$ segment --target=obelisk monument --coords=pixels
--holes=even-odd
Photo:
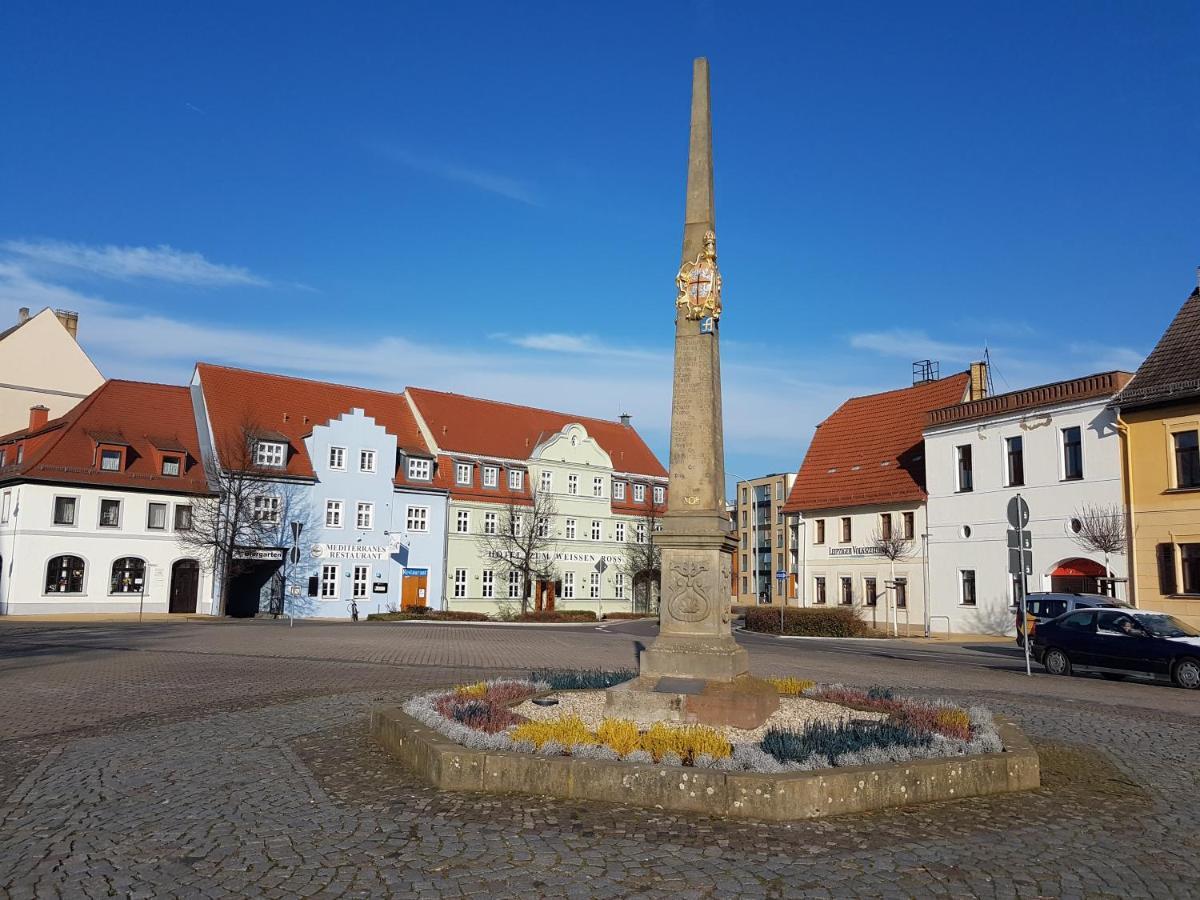
[[[661,550],[660,634],[640,657],[640,677],[622,689],[609,691],[610,710],[654,718],[756,727],[779,703],[771,686],[748,676],[748,655],[732,637],[730,608],[732,560],[736,545],[725,508],[725,489],[719,337],[721,309],[721,276],[717,267],[709,74],[707,59],[694,60],[689,157],[682,262],[676,281],[674,367],[668,500],[662,528],[652,539]]]

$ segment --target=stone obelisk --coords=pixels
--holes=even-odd
[[[777,694],[769,685],[748,676],[748,654],[732,637],[730,607],[732,559],[736,546],[726,514],[719,337],[721,279],[716,259],[711,116],[708,61],[702,57],[694,61],[690,140],[682,263],[676,282],[674,369],[668,501],[662,530],[653,536],[661,552],[660,632],[656,640],[640,657],[640,677],[622,690],[609,691],[609,708],[645,717],[755,727],[778,706]]]

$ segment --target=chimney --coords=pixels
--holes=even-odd
[[[970,364],[969,390],[968,401],[982,400],[988,396],[988,363],[981,361],[975,361]]]
[[[21,307],[18,311],[18,324],[22,324],[29,320],[30,316],[30,307]]]
[[[78,320],[79,316],[77,312],[56,309],[54,313],[73,339],[77,340],[77,336]]]
[[[29,430],[31,431],[39,429],[47,424],[49,409],[43,405],[35,405],[30,408],[29,413]]]
[[[631,421],[631,414],[626,413],[622,413],[619,417],[620,423],[624,426],[629,426]]]

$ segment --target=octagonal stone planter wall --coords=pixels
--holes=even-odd
[[[371,713],[371,735],[377,743],[430,784],[442,790],[532,794],[767,821],[784,821],[868,811],[910,804],[1034,789],[1040,786],[1040,768],[1036,752],[1015,725],[997,717],[996,722],[1006,752],[944,759],[927,759],[876,766],[833,768],[809,772],[767,774],[542,756],[508,751],[470,751],[405,714],[398,706],[376,706]]]

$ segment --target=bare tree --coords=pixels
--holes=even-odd
[[[635,608],[650,614],[656,609],[661,590],[661,550],[655,542],[654,535],[660,530],[663,508],[661,504],[651,504],[632,526],[624,546],[619,571],[630,578]]]
[[[1121,508],[1115,504],[1085,505],[1076,511],[1072,521],[1073,539],[1084,551],[1103,554],[1106,578],[1111,578],[1109,559],[1111,554],[1125,552],[1127,535],[1125,517]],[[1079,522],[1079,530],[1074,530],[1075,522]]]
[[[494,560],[503,577],[496,590],[506,589],[510,573],[518,573],[520,579],[521,613],[528,612],[530,595],[535,582],[539,580],[553,580],[555,569],[553,559],[554,538],[552,528],[557,511],[552,494],[534,490],[529,506],[511,501],[499,510],[494,533],[489,533],[485,522],[485,530],[479,537],[479,545],[485,557]]]
[[[256,449],[265,432],[252,423],[245,423],[217,447],[218,458],[208,478],[214,493],[194,501],[190,527],[178,532],[177,540],[182,547],[197,555],[216,578],[220,586],[217,615],[226,614],[230,585],[234,578],[254,565],[254,560],[239,558],[239,550],[286,547],[291,543],[290,524],[305,506],[306,489],[298,483],[280,480],[281,470],[259,464]]]
[[[893,635],[898,635],[898,611],[895,601],[895,564],[898,559],[904,559],[910,556],[913,550],[914,541],[892,527],[886,533],[878,529],[873,534],[871,546],[878,555],[888,559],[890,567],[890,576],[886,593],[887,599],[886,615],[891,619]]]

